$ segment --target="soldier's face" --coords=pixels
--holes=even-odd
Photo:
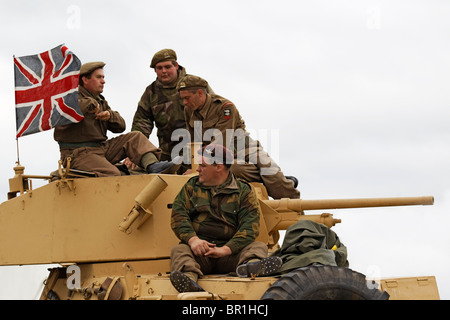
[[[83,86],[89,91],[95,95],[98,95],[103,92],[105,82],[103,69],[100,68],[93,71],[90,78],[84,77],[85,76],[82,77],[83,81]]]
[[[205,101],[204,96],[202,90],[199,89],[194,93],[189,90],[181,90],[179,93],[184,105],[189,108],[195,111],[199,109],[204,105]]]
[[[199,161],[199,165],[197,169],[197,170],[199,174],[199,182],[204,185],[207,186],[213,186],[218,185],[217,182],[218,178],[217,171],[217,165],[208,164],[207,157],[206,160],[203,156],[199,156],[198,161]]]
[[[178,69],[178,65],[176,62],[168,61],[164,61],[157,64],[156,64],[155,68],[154,68],[157,75],[157,77],[163,84],[167,85],[173,83],[177,80],[178,72],[177,74]]]

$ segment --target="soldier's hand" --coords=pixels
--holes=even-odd
[[[215,244],[210,243],[195,236],[190,239],[189,240],[189,244],[193,253],[198,256],[204,255],[210,250],[216,246]]]
[[[93,101],[90,105],[88,110],[88,114],[89,113],[97,115],[99,113],[100,109],[99,103],[94,100]],[[95,107],[92,106],[95,104]]]
[[[127,156],[126,160],[125,158],[123,162],[127,167],[129,169],[134,170],[136,168],[136,164],[134,164]]]
[[[108,121],[110,119],[111,115],[109,111],[105,111],[97,113],[95,118],[102,121]]]
[[[217,247],[211,248],[208,252],[204,254],[204,256],[214,258],[220,258],[226,256],[231,255],[231,250],[228,246],[225,246],[221,247]]]

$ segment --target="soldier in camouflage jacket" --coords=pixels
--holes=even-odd
[[[173,130],[185,127],[184,107],[176,89],[177,85],[186,75],[186,69],[177,63],[177,56],[174,50],[168,49],[163,49],[155,54],[151,62],[150,67],[155,69],[158,78],[146,88],[139,102],[134,117],[131,130],[142,132],[145,136],[149,137],[156,125],[159,143],[159,147],[162,151],[161,160],[171,160],[171,152],[174,146],[180,142],[171,140]],[[207,91],[212,91],[209,87]]]
[[[171,227],[181,243],[173,248],[171,255],[171,280],[176,289],[181,292],[190,291],[203,291],[196,283],[200,275],[215,273],[227,273],[235,271],[241,276],[247,276],[247,261],[254,260],[259,267],[264,268],[263,276],[269,273],[268,263],[273,264],[273,259],[267,258],[267,247],[264,243],[256,241],[260,228],[260,213],[257,199],[250,186],[245,182],[235,178],[229,169],[233,160],[231,153],[220,145],[210,145],[201,149],[203,156],[199,157],[198,175],[188,180],[174,200],[172,212]],[[217,160],[217,150],[224,150],[220,158],[230,160],[213,163],[212,159]]]

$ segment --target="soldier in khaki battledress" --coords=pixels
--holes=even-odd
[[[252,140],[245,130],[245,124],[234,104],[227,99],[215,94],[206,93],[207,81],[197,76],[188,75],[179,82],[177,88],[185,106],[185,115],[187,128],[190,132],[192,142],[199,138],[201,142],[210,139],[216,143],[220,143],[234,151],[235,164],[230,168],[234,175],[249,182],[262,182],[265,186],[269,195],[274,199],[287,198],[300,198],[300,193],[296,188],[299,181],[294,177],[284,175],[278,166],[263,149],[258,141]]]
[[[229,169],[233,160],[231,152],[220,145],[211,144],[199,150],[199,175],[191,178],[184,186],[176,197],[173,204],[171,225],[174,232],[181,242],[173,248],[171,255],[171,282],[179,292],[204,291],[197,283],[198,278],[206,274],[236,272],[239,277],[258,276],[265,276],[277,271],[282,266],[282,260],[278,257],[268,257],[268,248],[263,242],[255,241],[260,229],[260,213],[258,203],[255,195],[248,184],[240,179],[236,179]]]
[[[84,115],[84,119],[78,123],[55,127],[54,138],[59,144],[62,160],[66,165],[67,157],[71,158],[70,168],[74,169],[91,172],[98,176],[115,176],[122,175],[115,164],[127,157],[150,173],[163,173],[176,169],[177,165],[169,161],[160,161],[161,150],[154,146],[141,132],[130,132],[108,140],[107,135],[108,130],[114,133],[122,133],[126,127],[125,121],[118,112],[112,110],[105,99],[101,94],[105,83],[103,67],[106,63],[100,62],[92,62],[81,65],[80,73],[79,96],[78,100],[80,108]]]

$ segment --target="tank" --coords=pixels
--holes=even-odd
[[[68,167],[63,168],[60,162],[58,171],[47,176],[27,175],[22,165],[18,164],[14,167],[15,175],[9,181],[10,189],[7,200],[0,205],[0,266],[15,265],[58,264],[56,268],[51,268],[40,299],[101,300],[219,300],[358,299],[434,299],[439,298],[434,277],[416,277],[413,282],[428,285],[428,289],[415,291],[405,278],[372,280],[356,270],[336,266],[314,265],[296,269],[286,274],[270,277],[240,278],[230,275],[207,275],[198,281],[206,292],[178,293],[169,280],[171,248],[179,242],[171,230],[170,221],[172,201],[191,175],[141,174],[100,178],[92,177],[89,173],[70,170],[70,160]],[[261,230],[258,240],[267,244],[271,253],[280,247],[280,232],[303,220],[310,220],[331,228],[342,221],[329,213],[308,214],[304,211],[387,206],[432,205],[434,201],[432,196],[421,197],[311,200],[297,199],[270,200],[263,185],[258,183],[250,183],[257,196],[261,211]],[[49,183],[33,190],[32,179],[47,179]]]

